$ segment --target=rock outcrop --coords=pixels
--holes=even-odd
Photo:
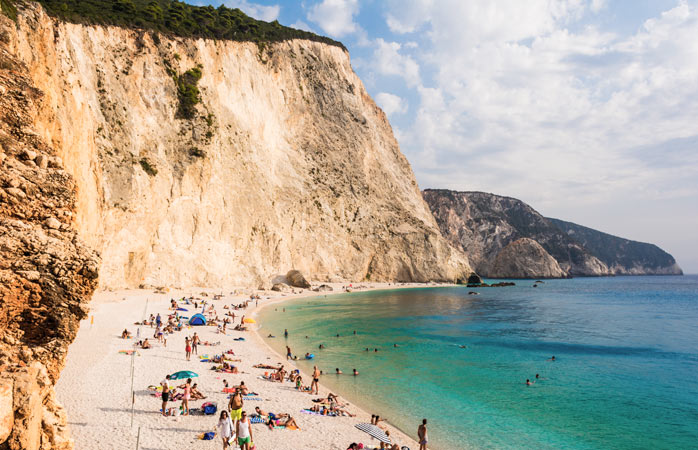
[[[56,152],[35,130],[34,124],[44,96],[26,75],[29,69],[12,55],[14,23],[0,14],[0,312],[0,449],[72,449],[65,414],[55,400],[53,386],[63,365],[69,343],[75,338],[80,320],[87,315],[87,303],[97,285],[99,257],[80,240],[75,226],[76,208],[76,186],[73,178],[65,170]]]
[[[682,275],[683,271],[670,254],[653,244],[638,242],[615,236],[569,222],[556,219],[548,218],[552,223],[582,245],[591,253],[597,257],[608,266],[611,272],[616,275]]]
[[[532,239],[526,238],[520,238],[510,243],[498,253],[491,267],[489,276],[495,278],[517,278],[521,279],[540,278],[562,278],[567,275],[560,267],[557,262],[542,246]]]
[[[295,287],[302,288],[306,289],[311,287],[310,283],[309,283],[299,270],[290,270],[286,275],[286,279],[289,285]]]
[[[528,205],[517,199],[479,192],[462,192],[428,189],[423,191],[423,196],[432,211],[443,234],[454,246],[467,254],[476,272],[487,277],[494,277],[493,265],[500,251],[512,242],[522,238],[529,238],[537,242],[549,254],[555,259],[565,276],[603,276],[611,274],[606,265],[544,217]],[[516,275],[496,272],[499,276],[512,277]],[[544,277],[544,274],[533,274],[534,277]],[[547,265],[541,260],[541,268]]]
[[[76,224],[82,237],[103,255],[99,281],[103,288],[198,285],[203,286],[258,285],[294,267],[314,281],[379,280],[407,281],[452,280],[470,271],[466,257],[446,242],[422,197],[409,164],[401,153],[385,114],[374,103],[351,67],[348,53],[339,46],[297,39],[263,46],[253,43],[170,37],[139,30],[66,23],[49,17],[38,4],[20,6],[13,51],[28,66],[31,79],[47,96],[37,122],[38,133],[52,143],[78,187]],[[178,85],[197,86],[197,104],[189,97],[185,117]]]

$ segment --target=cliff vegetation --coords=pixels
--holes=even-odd
[[[340,42],[305,31],[283,26],[277,21],[265,22],[249,17],[239,9],[232,9],[222,5],[217,8],[211,6],[199,7],[175,0],[38,0],[50,15],[72,23],[98,25],[112,25],[121,27],[146,29],[182,37],[221,39],[237,41],[274,42],[296,39],[315,41],[344,48]],[[5,3],[11,0],[0,0]]]

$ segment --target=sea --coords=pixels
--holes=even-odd
[[[267,307],[259,314],[259,324],[268,344],[284,355],[287,343],[299,358],[310,352],[315,358],[296,362],[308,373],[316,363],[323,372],[321,383],[415,437],[419,423],[426,417],[431,449],[698,449],[698,275],[675,276],[588,278],[560,280],[514,280],[517,286],[492,288],[446,287],[384,290],[305,298]]]

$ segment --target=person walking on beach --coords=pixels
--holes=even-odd
[[[250,450],[250,444],[252,441],[253,437],[249,419],[247,417],[246,412],[243,411],[240,419],[236,425],[236,432],[238,440],[238,444],[241,450]]]
[[[162,415],[167,417],[167,404],[169,400],[170,390],[170,376],[169,373],[161,383],[162,389]]]
[[[317,366],[314,366],[314,370],[312,374],[313,378],[310,389],[310,394],[314,393],[313,392],[313,386],[315,390],[315,395],[317,395],[319,391],[319,380],[320,372]]]
[[[231,419],[237,423],[240,419],[243,412],[242,413],[243,402],[243,398],[240,390],[236,389],[235,393],[233,395],[230,400],[229,404],[230,414]]]
[[[423,419],[422,423],[418,428],[418,438],[419,446],[420,444],[419,450],[427,450],[428,437],[427,432],[427,419]]]
[[[288,331],[286,328],[284,331],[284,337],[287,338],[288,336]]]
[[[198,355],[198,351],[197,349],[200,339],[197,334],[196,332],[195,332],[192,338],[192,349],[195,354]]]
[[[190,359],[192,348],[191,350],[191,345],[189,337],[185,337],[185,350],[186,360],[189,361]]]
[[[231,442],[230,441],[233,436],[234,432],[233,424],[227,411],[223,409],[219,417],[218,427],[219,433],[222,438],[223,442],[223,449],[226,450],[229,446]]]
[[[286,349],[287,353],[286,355],[286,359],[288,360],[292,358],[292,355],[290,347],[287,344]]]

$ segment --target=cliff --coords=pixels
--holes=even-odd
[[[76,210],[76,183],[64,167],[55,150],[40,137],[33,125],[44,98],[42,94],[25,75],[28,69],[8,51],[12,44],[14,23],[0,14],[0,312],[0,449],[71,448],[65,415],[55,399],[53,388],[64,362],[68,345],[75,337],[80,320],[86,316],[87,304],[97,284],[98,256],[81,242],[75,226]]]
[[[542,246],[532,239],[526,238],[521,238],[511,242],[498,253],[490,268],[488,277],[497,278],[518,278],[522,279],[535,278],[563,278],[567,275],[559,266],[557,262]]]
[[[497,270],[492,267],[500,252],[509,244],[521,238],[528,238],[536,242],[552,257],[563,272],[563,276],[601,276],[610,274],[606,265],[588,251],[581,245],[528,205],[517,199],[479,192],[462,192],[428,189],[423,191],[423,196],[433,213],[443,234],[454,246],[467,254],[475,270],[481,275],[489,277],[518,277],[517,272],[509,273],[500,271],[506,266],[500,257]],[[546,267],[545,273],[554,273],[557,268],[540,261]],[[532,277],[545,277],[544,273],[537,273]]]
[[[447,244],[420,193],[411,168],[400,150],[384,113],[375,105],[351,67],[348,54],[342,47],[309,40],[293,40],[267,44],[175,37],[142,30],[68,23],[49,17],[39,5],[31,3],[19,9],[10,50],[27,66],[30,79],[46,94],[34,127],[54,147],[77,186],[76,228],[87,244],[101,252],[100,287],[117,288],[145,285],[187,286],[267,285],[273,276],[296,268],[314,280],[384,280],[407,281],[452,280],[470,271],[466,257]]]
[[[569,222],[556,219],[548,218],[552,223],[582,245],[609,267],[610,271],[617,275],[683,275],[682,270],[671,255],[653,244],[643,243],[622,238]]]

